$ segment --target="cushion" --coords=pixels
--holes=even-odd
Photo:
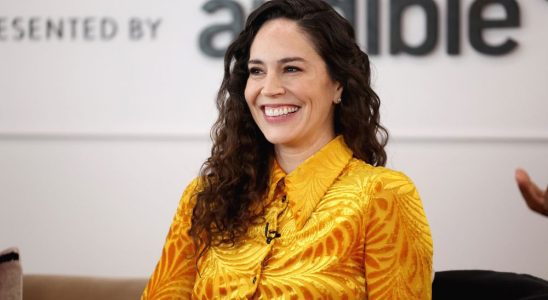
[[[111,278],[87,276],[57,275],[50,275],[28,274],[23,277],[24,300],[54,300],[65,299],[94,300],[98,299],[105,300],[135,300],[139,299],[147,283],[148,278]]]
[[[507,272],[499,272],[487,270],[452,270],[448,271],[436,272],[433,287],[433,299],[436,300],[482,300],[486,299],[507,300],[544,300],[548,299],[548,283],[546,280],[526,274],[519,274]]]
[[[22,300],[22,269],[19,260],[19,253],[17,248],[9,248],[0,252],[0,299],[5,300]]]

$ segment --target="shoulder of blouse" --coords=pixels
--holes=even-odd
[[[412,180],[403,172],[380,166],[373,166],[357,158],[353,158],[349,163],[344,173],[354,181],[358,178],[361,185],[362,190],[365,194],[369,195],[377,193],[381,191],[392,190],[399,188],[397,187],[403,185],[408,186],[410,185],[414,187]]]
[[[378,200],[392,202],[413,202],[422,206],[420,197],[413,182],[405,173],[384,167],[379,167],[373,166],[359,159],[353,158],[349,163],[339,178],[341,182],[347,186],[349,190],[353,190],[359,195],[358,198],[361,204],[364,214],[370,212],[372,202],[377,202]]]
[[[176,217],[191,217],[193,208],[196,203],[196,194],[200,191],[203,186],[203,180],[199,177],[195,177],[185,188],[180,200],[177,210]]]

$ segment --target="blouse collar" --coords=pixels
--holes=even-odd
[[[292,211],[298,231],[302,228],[316,207],[327,191],[349,162],[353,155],[352,150],[345,144],[343,136],[339,135],[302,163],[298,167],[288,174],[283,171],[276,161],[273,165],[271,176],[269,198],[273,200],[274,193],[277,186],[280,186],[280,180],[284,187],[289,207]]]

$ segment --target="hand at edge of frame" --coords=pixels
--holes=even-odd
[[[528,174],[524,169],[518,168],[515,173],[515,178],[521,193],[529,208],[534,211],[538,213],[548,217],[548,187],[544,191],[539,188],[530,178]]]

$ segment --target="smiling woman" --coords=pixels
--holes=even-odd
[[[219,117],[212,130],[213,148],[198,177],[186,189],[167,237],[161,258],[143,294],[142,299],[244,299],[431,299],[432,243],[429,227],[417,192],[412,182],[404,174],[382,167],[386,161],[386,131],[380,124],[379,99],[370,86],[370,70],[368,57],[356,43],[352,26],[325,2],[318,0],[271,0],[262,5],[249,16],[244,29],[226,51],[224,78],[217,97]]]

